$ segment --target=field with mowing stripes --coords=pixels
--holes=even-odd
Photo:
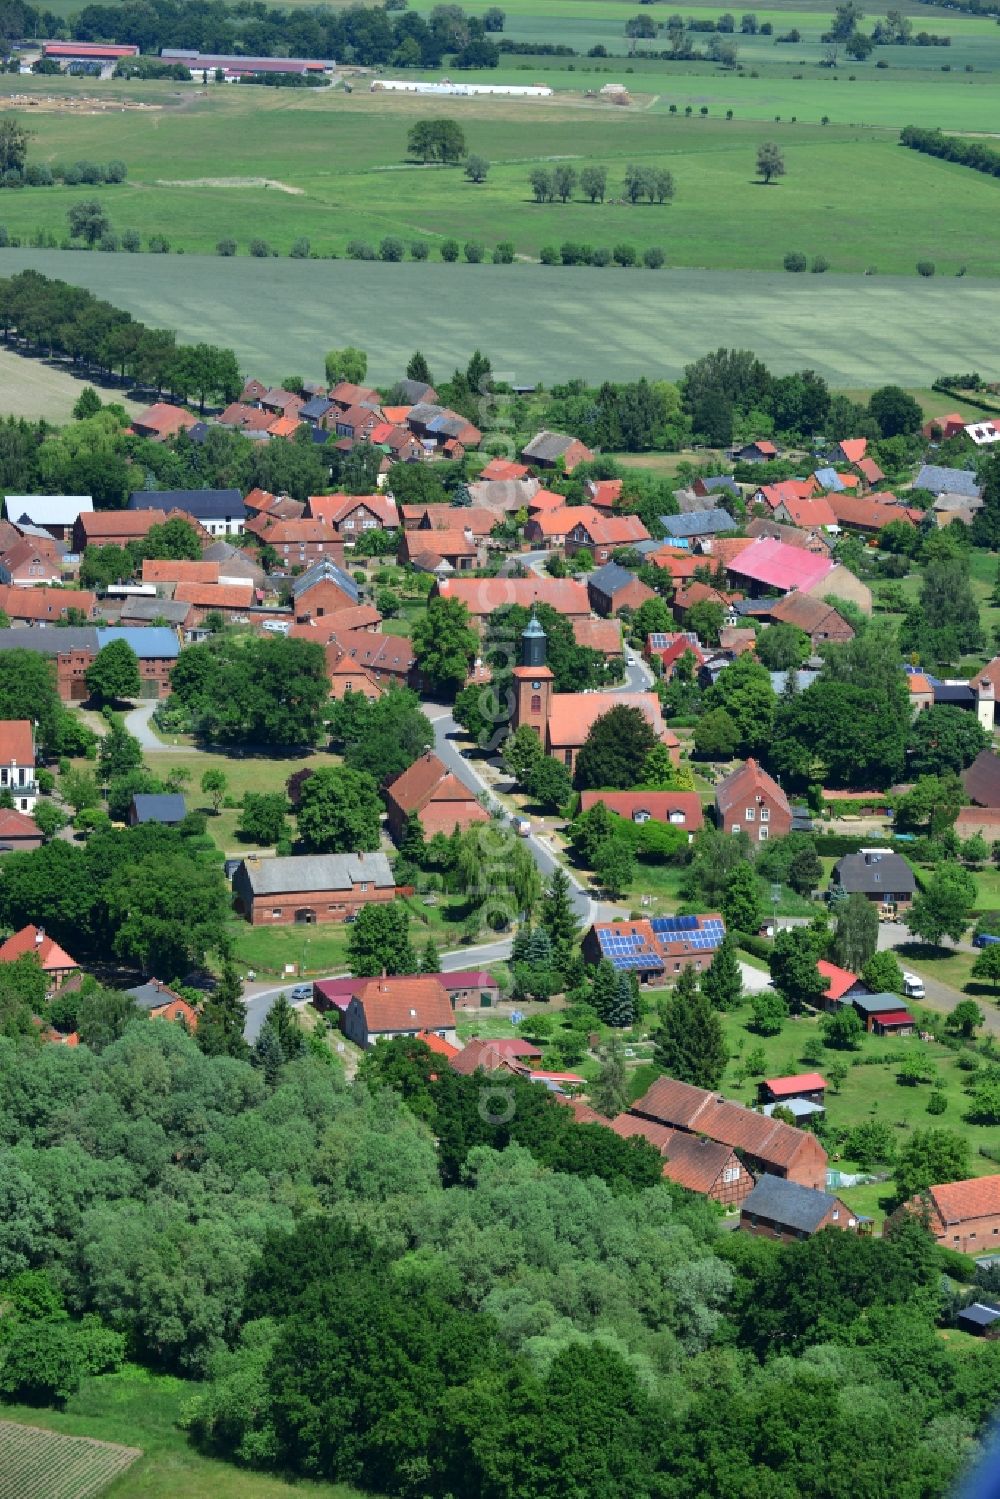
[[[139,1449],[0,1420],[0,1499],[96,1499],[143,1454]]]

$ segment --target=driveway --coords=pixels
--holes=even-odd
[[[918,973],[924,982],[926,997],[921,1003],[941,1013],[950,1013],[962,1000],[974,997],[984,1015],[984,1030],[1000,1037],[1000,1013],[987,995],[970,996],[932,976],[927,967],[897,953],[902,968]],[[878,939],[878,951],[896,950],[913,939],[911,932],[900,922],[880,924]],[[977,951],[970,942],[964,941],[954,945],[955,950],[970,953]]]
[[[179,755],[197,753],[193,746],[186,744],[172,744],[160,738],[151,725],[151,719],[160,701],[151,699],[140,702],[126,714],[124,720],[127,730],[137,739],[144,750],[151,751],[166,752]]]

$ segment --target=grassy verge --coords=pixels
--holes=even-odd
[[[144,1455],[106,1491],[108,1499],[280,1499],[295,1494],[304,1499],[355,1499],[358,1491],[343,1485],[287,1482],[280,1478],[251,1472],[202,1456],[189,1446],[178,1424],[182,1409],[196,1387],[189,1383],[130,1367],[118,1374],[86,1379],[77,1395],[71,1398],[63,1412],[17,1405],[0,1406],[3,1419],[79,1436],[141,1447]]]

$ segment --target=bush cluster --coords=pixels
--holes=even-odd
[[[907,148],[964,166],[976,171],[1000,178],[1000,151],[980,141],[946,136],[939,130],[908,126],[901,131],[900,143]]]
[[[127,164],[120,160],[113,160],[103,164],[87,160],[80,160],[72,163],[55,163],[51,167],[43,163],[27,163],[22,167],[9,167],[0,177],[0,187],[11,189],[30,187],[46,187],[61,183],[68,186],[91,185],[113,185],[125,182],[127,178]]]

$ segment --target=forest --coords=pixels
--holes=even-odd
[[[661,1180],[651,1147],[575,1121],[565,1106],[527,1082],[486,1103],[495,1081],[440,1074],[440,1062],[415,1041],[381,1046],[349,1088],[331,1051],[301,1042],[257,1048],[251,1058],[206,1055],[180,1027],[136,1017],[115,1040],[109,1034],[76,1049],[0,1040],[0,1393],[42,1404],[64,1401],[84,1377],[132,1361],[191,1381],[185,1425],[198,1448],[250,1467],[348,1482],[381,1495],[434,1496],[473,1492],[491,1499],[700,1499],[754,1493],[772,1499],[942,1495],[971,1456],[1000,1388],[998,1344],[940,1337],[953,1300],[947,1258],[913,1217],[882,1240],[832,1231],[787,1247],[723,1231],[715,1206]]]

